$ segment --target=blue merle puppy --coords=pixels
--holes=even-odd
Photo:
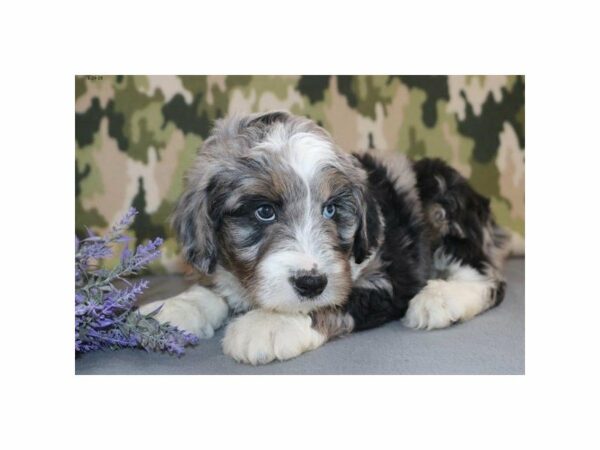
[[[227,322],[222,350],[238,361],[255,365],[293,358],[343,334],[375,327],[400,319],[406,327],[428,329],[441,328],[467,320],[501,303],[506,286],[501,274],[502,260],[516,247],[517,241],[494,223],[488,200],[474,191],[459,173],[437,158],[412,162],[401,154],[377,154],[370,152],[352,155],[340,150],[326,131],[310,120],[279,111],[263,114],[219,120],[210,137],[205,142],[187,176],[186,185],[173,216],[173,227],[181,244],[184,258],[199,272],[207,276],[207,282],[195,286],[176,297],[143,306],[149,311],[164,303],[158,318],[206,338]]]

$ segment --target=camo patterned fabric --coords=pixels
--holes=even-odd
[[[395,76],[77,76],[75,80],[76,144],[76,233],[83,234],[85,225],[99,233],[120,218],[131,205],[139,211],[130,234],[138,243],[157,236],[165,238],[162,258],[152,269],[156,271],[176,272],[183,268],[177,253],[177,244],[168,225],[168,217],[182,188],[184,172],[207,137],[214,121],[231,113],[247,113],[281,109],[312,118],[328,130],[340,146],[349,151],[369,147],[403,152],[416,159],[426,156],[443,158],[468,178],[476,190],[491,198],[492,207],[499,223],[524,235],[524,125],[524,76]]]

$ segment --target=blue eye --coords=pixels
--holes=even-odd
[[[327,219],[332,219],[334,216],[336,212],[336,208],[335,205],[331,204],[327,204],[323,209],[323,217]]]
[[[274,208],[268,204],[263,204],[256,209],[255,214],[256,218],[262,222],[269,223],[275,221],[276,216]]]

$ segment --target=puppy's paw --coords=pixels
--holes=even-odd
[[[293,358],[305,352],[318,347],[326,341],[325,336],[313,329],[310,317],[302,314],[287,314],[271,312],[260,310],[253,310],[232,321],[227,327],[223,341],[223,352],[237,361],[255,365],[268,363],[274,360],[285,360]]]
[[[446,297],[445,287],[446,281],[442,280],[430,280],[426,286],[410,301],[408,310],[402,321],[405,326],[418,329],[432,329],[448,327],[460,319],[460,315],[457,313],[456,308],[452,308],[451,301]]]
[[[412,328],[427,329],[445,328],[457,322],[470,320],[478,314],[490,308],[494,304],[495,298],[493,294],[494,280],[485,278],[480,280],[430,280],[426,286],[410,301],[408,310],[403,320],[404,325]],[[472,276],[472,272],[467,272],[468,276]]]
[[[161,323],[169,323],[178,328],[189,332],[201,338],[209,338],[213,336],[216,329],[222,326],[228,315],[228,307],[223,298],[217,295],[210,290],[201,286],[194,286],[178,295],[168,299],[151,302],[140,307],[139,311],[143,314],[148,314],[155,310],[162,305],[161,309],[155,317]]]

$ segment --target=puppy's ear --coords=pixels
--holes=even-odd
[[[377,245],[383,230],[381,219],[376,201],[369,189],[366,167],[373,164],[373,158],[369,155],[361,155],[355,154],[349,157],[353,168],[349,169],[350,178],[354,181],[354,196],[357,207],[356,209],[357,213],[358,225],[355,233],[353,247],[353,253],[356,263],[360,264],[368,257],[371,252]]]
[[[359,205],[358,212],[359,224],[356,230],[353,247],[353,253],[356,263],[359,264],[366,259],[377,244],[382,228],[376,202],[372,195],[366,189],[362,189],[359,198]]]
[[[215,231],[215,224],[208,211],[208,196],[207,189],[188,187],[181,196],[176,207],[172,217],[172,226],[182,247],[182,253],[186,261],[202,273],[210,274],[214,271],[217,261],[217,251]]]

